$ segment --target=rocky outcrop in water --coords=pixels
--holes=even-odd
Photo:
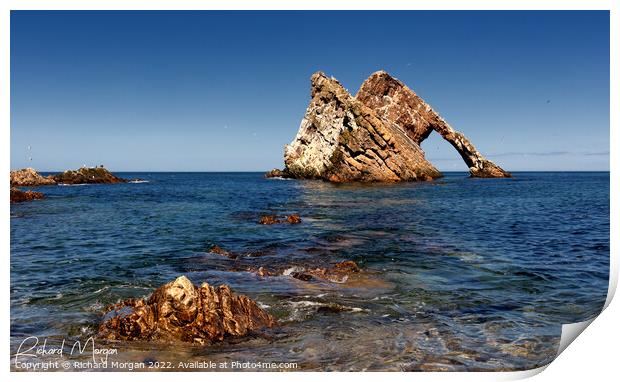
[[[264,215],[259,219],[258,223],[264,225],[268,225],[285,223],[292,224],[299,224],[302,220],[298,214],[293,214],[285,217],[281,218],[275,215]]]
[[[11,171],[10,174],[10,183],[11,187],[28,187],[50,185],[55,185],[56,181],[50,178],[41,176],[37,171],[32,168],[26,168],[21,170]]]
[[[457,150],[468,167],[472,177],[493,178],[510,177],[510,174],[492,162],[482,156],[468,139],[461,133],[455,130],[436,112],[414,92],[398,80],[392,77],[384,71],[379,71],[371,75],[362,85],[357,93],[356,98],[382,118],[392,121],[402,128],[412,140],[419,144],[427,138],[432,131],[436,131]]]
[[[263,328],[275,326],[277,322],[273,317],[258,306],[256,302],[243,295],[234,294],[228,286],[222,285],[216,288],[204,283],[198,288],[188,278],[182,276],[156,290],[148,299],[136,300],[132,299],[116,304],[111,307],[99,329],[99,335],[104,338],[115,340],[152,340],[209,343],[222,341],[228,337],[241,337]]]
[[[10,190],[10,203],[17,203],[34,200],[43,199],[44,195],[42,193],[28,190],[24,191],[12,187]]]
[[[356,97],[352,97],[334,78],[328,78],[321,72],[312,75],[312,98],[294,141],[285,147],[285,169],[273,169],[264,176],[270,177],[322,179],[337,182],[360,181],[401,181],[430,180],[440,177],[441,173],[426,160],[420,144],[435,130],[458,151],[468,167],[472,177],[511,177],[509,173],[482,156],[465,136],[451,127],[426,103],[405,85],[385,72],[381,71],[373,74],[362,85]]]
[[[56,183],[63,184],[87,184],[120,183],[126,183],[128,180],[117,177],[103,167],[83,167],[77,170],[70,170],[51,176]]]
[[[285,171],[275,168],[264,174],[265,178],[287,178],[288,176]]]
[[[257,267],[247,267],[246,271],[256,274],[261,277],[286,276],[299,280],[308,282],[311,281],[320,281],[336,283],[343,283],[347,281],[352,274],[360,273],[360,269],[354,261],[346,260],[330,266],[316,267],[292,266],[282,269],[278,271],[270,269],[264,266]]]
[[[336,79],[327,77],[321,72],[313,74],[311,81],[311,100],[296,137],[285,149],[285,168],[282,173],[287,177],[321,179],[337,182],[362,181],[368,182],[381,181],[393,182],[398,181],[429,180],[442,176],[440,172],[425,159],[423,150],[397,125],[389,120],[380,118],[373,110],[351,96]]]
[[[226,250],[217,245],[213,245],[210,249],[209,252],[233,259],[238,259],[239,255]]]
[[[350,274],[361,272],[358,266],[354,261],[348,260],[335,264],[334,266],[330,267],[317,268],[304,270],[305,269],[297,269],[287,272],[293,278],[303,281],[310,281],[316,279],[318,280],[338,283],[342,283],[346,282]]]

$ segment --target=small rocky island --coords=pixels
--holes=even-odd
[[[311,77],[311,100],[295,138],[290,144],[285,146],[284,158],[285,168],[281,170],[275,169],[267,173],[266,177],[282,177],[306,179],[320,179],[336,182],[360,181],[365,182],[387,182],[429,180],[441,177],[441,173],[426,159],[420,144],[435,130],[457,150],[468,167],[472,177],[487,178],[512,177],[509,173],[481,155],[463,134],[455,130],[446,122],[425,102],[404,84],[382,70],[371,75],[363,84],[354,98],[335,78],[329,78],[320,71]]]
[[[44,195],[40,192],[20,190],[18,187],[30,187],[49,186],[61,184],[100,184],[125,183],[129,180],[117,177],[102,166],[97,167],[83,167],[77,170],[69,170],[58,174],[46,176],[42,176],[34,168],[27,168],[10,172],[10,202],[15,203],[39,199],[43,199]]]
[[[99,184],[122,183],[128,182],[128,180],[115,176],[108,170],[102,166],[97,167],[82,167],[76,170],[68,170],[54,175],[44,176],[40,175],[37,171],[32,168],[27,168],[10,172],[10,183],[12,187],[32,187],[63,184]]]
[[[129,180],[117,177],[105,168],[101,166],[99,167],[83,167],[77,170],[70,170],[51,176],[52,179],[58,184],[102,184],[125,183]]]

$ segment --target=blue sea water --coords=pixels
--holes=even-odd
[[[13,354],[25,337],[80,339],[95,334],[105,306],[130,297],[147,297],[153,289],[184,274],[195,283],[226,284],[256,300],[282,322],[267,335],[210,346],[181,344],[115,343],[117,360],[142,361],[146,359],[172,362],[196,360],[230,361],[297,362],[300,370],[523,370],[551,362],[558,348],[561,324],[587,320],[600,312],[607,294],[610,244],[610,173],[521,173],[512,179],[469,179],[465,173],[448,173],[441,179],[426,183],[336,185],[319,181],[264,179],[261,173],[118,173],[121,177],[145,179],[146,183],[39,187],[47,199],[11,205],[11,350]],[[262,266],[280,271],[294,267],[322,267],[344,260],[355,260],[364,272],[345,283],[305,282],[286,276],[261,277],[247,270]],[[302,224],[260,225],[256,221],[264,214],[288,215],[296,212],[302,217]],[[208,252],[213,244],[241,255],[236,260]],[[319,307],[340,306],[340,312]]]

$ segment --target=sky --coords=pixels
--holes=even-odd
[[[435,109],[451,126],[465,134],[483,155],[510,171],[609,171],[609,13],[605,11],[433,11],[221,12],[207,11],[11,11],[11,169],[33,167],[40,171],[55,171],[102,164],[114,171],[262,171],[283,166],[283,147],[294,139],[310,98],[310,75],[319,70],[338,79],[353,95],[369,74],[382,69],[404,82]],[[451,145],[435,133],[421,145],[430,161],[443,171],[467,171],[466,166]]]

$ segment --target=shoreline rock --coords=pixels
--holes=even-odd
[[[125,183],[129,180],[117,177],[108,170],[101,166],[102,167],[83,167],[77,170],[70,170],[50,176],[57,184],[104,184]]]
[[[202,344],[220,342],[229,337],[242,337],[261,329],[276,326],[277,322],[275,318],[258,306],[258,304],[246,296],[234,294],[226,284],[214,287],[205,282],[199,287],[195,286],[186,276],[180,276],[175,280],[156,289],[149,298],[140,300],[130,299],[111,306],[99,328],[98,336],[110,340],[149,340],[195,342]]]
[[[329,78],[321,72],[316,72],[311,79],[311,100],[295,138],[285,149],[284,159],[286,168],[281,172],[292,178],[328,180],[334,182],[389,182],[423,180],[430,180],[443,176],[430,162],[425,159],[423,150],[396,124],[388,120],[380,118],[374,111],[350,95],[344,87],[334,78]]]
[[[37,186],[56,185],[56,181],[47,177],[44,177],[32,168],[25,168],[20,170],[10,171],[10,183],[11,187],[30,187]]]
[[[23,191],[13,187],[10,190],[10,203],[18,203],[35,200],[44,199],[44,194],[40,192],[30,191],[32,190]]]

